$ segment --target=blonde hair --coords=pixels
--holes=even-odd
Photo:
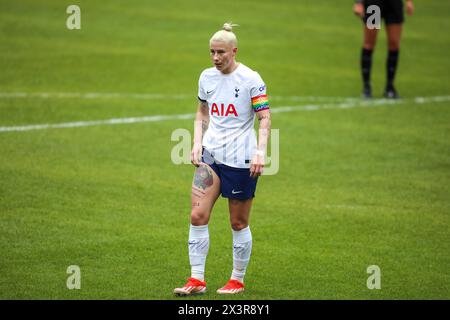
[[[218,41],[228,43],[226,44],[230,44],[234,47],[237,47],[237,39],[236,35],[232,32],[233,27],[236,26],[240,26],[236,24],[232,24],[231,22],[228,22],[223,24],[222,30],[217,31],[211,38],[210,40],[210,44],[214,41]]]

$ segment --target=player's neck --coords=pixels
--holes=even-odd
[[[236,70],[240,64],[240,62],[237,62],[233,60],[232,64],[231,62],[229,69],[228,67],[227,70],[223,70],[222,73],[225,74],[230,74]]]

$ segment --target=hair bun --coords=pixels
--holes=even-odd
[[[232,24],[231,22],[226,22],[228,23],[224,23],[223,28],[223,30],[228,31],[230,31],[231,32],[234,26],[240,26],[236,24]]]

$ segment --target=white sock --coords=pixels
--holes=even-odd
[[[249,226],[241,230],[237,231],[232,230],[233,234],[233,269],[231,279],[237,280],[243,283],[246,270],[247,266],[249,262],[251,253],[252,245],[252,235]]]
[[[204,282],[205,265],[206,261],[206,257],[208,253],[209,247],[209,236],[208,225],[196,226],[190,224],[189,241],[189,256],[191,268],[191,277],[199,280]]]

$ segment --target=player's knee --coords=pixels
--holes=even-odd
[[[373,42],[364,42],[363,47],[364,49],[369,50],[374,50],[375,46],[375,43]]]
[[[376,45],[376,34],[371,36],[367,36],[364,38],[363,45],[364,49],[370,50],[374,50]]]
[[[193,209],[191,212],[191,224],[194,225],[203,225],[207,224],[209,215],[207,211],[197,209]]]
[[[399,42],[395,41],[389,41],[388,43],[388,47],[389,51],[398,51],[400,46]]]
[[[239,219],[236,219],[231,221],[231,226],[234,231],[239,231],[247,227],[248,225],[248,221],[243,220]]]

